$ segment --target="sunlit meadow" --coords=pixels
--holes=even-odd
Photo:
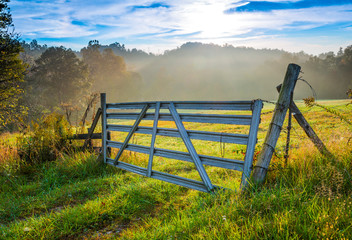
[[[284,239],[352,239],[352,128],[337,116],[317,107],[309,108],[299,101],[298,105],[306,118],[318,135],[337,159],[337,163],[321,155],[295,121],[293,125],[288,164],[283,158],[286,138],[285,131],[281,133],[265,184],[261,186],[252,185],[244,192],[239,191],[240,176],[239,172],[207,167],[207,172],[214,183],[228,188],[212,194],[204,193],[134,174],[105,165],[97,159],[97,153],[76,151],[61,153],[57,160],[38,164],[28,164],[20,160],[17,148],[19,134],[1,134],[0,147],[0,187],[0,239]],[[201,141],[192,141],[199,153],[236,159],[242,157],[242,149],[238,145],[213,143]],[[194,179],[200,179],[192,164],[164,158],[154,157],[154,169]],[[239,133],[244,130],[235,126],[212,124],[193,124],[186,124],[186,129]],[[258,134],[257,154],[260,150],[272,115],[267,114],[274,106],[266,105],[263,110],[262,119]],[[156,146],[183,151],[187,150],[180,139],[163,137],[157,137]],[[319,101],[322,105],[331,107],[348,118],[352,117],[351,105],[346,106],[347,101],[337,100],[335,101]],[[148,156],[126,151],[123,155],[124,161],[142,166],[146,165]],[[132,140],[136,144],[146,145],[150,144],[150,137],[137,133]],[[163,122],[158,127],[174,127],[173,123]],[[111,138],[121,140],[125,135],[114,133]],[[141,122],[145,126],[150,126],[150,122]]]

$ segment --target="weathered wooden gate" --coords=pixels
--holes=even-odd
[[[105,163],[109,164],[128,171],[201,191],[208,192],[212,191],[216,186],[213,185],[204,167],[206,165],[235,170],[242,171],[242,175],[241,186],[245,186],[251,173],[254,151],[257,140],[257,133],[260,120],[261,109],[263,105],[261,100],[245,101],[211,102],[147,102],[125,103],[106,103],[106,96],[103,92],[101,96],[102,122],[102,152]],[[244,160],[236,160],[213,156],[199,155],[192,144],[191,139],[193,139],[247,145]],[[157,156],[190,162],[194,163],[202,181],[198,181],[166,173],[153,170],[153,156]],[[246,125],[250,126],[248,134],[237,134],[203,131],[186,130],[182,122],[212,123],[225,124]],[[189,152],[184,152],[158,148],[154,148],[156,135],[181,138]],[[120,158],[124,150],[132,151],[147,154],[149,154],[148,168],[145,168],[120,161]],[[223,110],[252,111],[252,115],[234,115],[212,114],[188,113],[178,113],[179,109],[186,110]],[[151,143],[150,147],[128,143],[134,133],[147,134],[151,135]],[[106,139],[109,131],[129,132],[123,143]],[[133,125],[127,125],[107,124],[110,119],[118,119],[135,120]],[[174,121],[178,129],[170,128],[158,128],[158,121]],[[142,120],[153,120],[153,127],[138,126]],[[109,148],[114,148],[119,149],[116,156],[109,156]],[[125,112],[132,109],[141,111],[139,113]],[[160,112],[161,109],[168,109],[169,113]],[[155,109],[152,113],[147,113],[148,109]],[[115,110],[125,110],[118,112]]]

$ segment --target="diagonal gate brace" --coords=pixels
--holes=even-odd
[[[185,144],[196,167],[197,171],[198,171],[203,182],[208,190],[208,191],[212,191],[214,187],[211,182],[208,176],[194,147],[183,124],[178,113],[177,112],[173,102],[170,102],[169,107],[170,112],[175,122],[182,139]]]
[[[133,134],[137,129],[139,124],[145,115],[149,107],[149,106],[147,103],[143,108],[137,119],[134,124],[127,136],[114,160],[114,165],[116,165],[118,164],[118,160],[122,154]]]

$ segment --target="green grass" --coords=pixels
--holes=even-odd
[[[215,183],[232,189],[211,194],[207,194],[134,174],[105,165],[96,160],[96,155],[88,152],[64,155],[58,160],[33,166],[24,165],[12,154],[8,154],[1,160],[0,189],[0,239],[329,239],[352,239],[352,139],[352,130],[338,118],[315,107],[311,109],[298,105],[319,136],[336,157],[339,164],[335,165],[329,160],[320,155],[295,122],[288,165],[283,170],[283,149],[285,142],[285,133],[280,137],[266,183],[262,186],[253,186],[245,192],[238,192],[240,173],[207,167],[207,172]],[[200,178],[192,165],[174,160],[155,158],[155,169],[195,179]],[[209,142],[194,141],[197,151],[207,154],[220,156],[220,145]],[[230,132],[244,130],[215,124],[204,126],[200,124],[186,126],[191,129]],[[124,160],[133,164],[146,165],[147,155],[126,152],[123,156]],[[157,146],[178,150],[184,150],[179,141],[171,138],[158,139]],[[259,133],[258,150],[260,150],[271,115],[263,115]],[[230,144],[225,144],[225,157],[238,158],[242,155],[235,152],[240,147]],[[351,112],[346,110],[345,102],[326,103],[331,107],[346,111],[345,115],[352,118]],[[3,135],[1,139],[10,138],[12,143],[2,142],[2,151],[9,151],[8,147],[14,142],[12,135]],[[138,144],[147,145],[151,140],[141,134],[134,139]],[[114,135],[115,140],[121,139],[121,135]],[[264,111],[271,110],[266,105]],[[172,124],[165,123],[164,128]]]

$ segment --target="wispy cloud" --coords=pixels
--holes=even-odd
[[[352,22],[352,2],[347,0],[332,1],[294,0],[249,1],[235,0],[214,1],[208,0],[153,1],[149,0],[113,1],[115,0],[91,1],[75,0],[67,1],[63,0],[43,1],[13,0],[10,4],[15,25],[17,31],[21,33],[24,39],[45,39],[50,38],[53,43],[55,37],[59,43],[66,42],[69,48],[70,43],[86,45],[90,39],[97,39],[102,42],[109,43],[117,41],[133,46],[148,46],[149,50],[157,52],[160,46],[166,46],[175,47],[187,41],[195,41],[219,43],[219,44],[228,43],[236,45],[245,45],[246,41],[252,44],[256,42],[265,41],[268,47],[272,48],[279,45],[276,41],[286,39],[282,42],[296,42],[302,45],[303,50],[312,50],[312,46],[304,47],[310,42],[315,46],[313,37],[304,37],[305,41],[297,41],[298,36],[312,30],[316,36],[330,36],[335,45],[344,44],[347,37],[351,38],[351,31],[347,31],[348,27],[341,28],[340,38],[336,37],[336,31],[332,34],[325,32],[322,27],[341,23]],[[320,27],[322,32],[317,31]],[[318,45],[314,49],[319,49]]]
[[[335,6],[347,4],[351,4],[351,0],[326,0],[322,1],[310,0],[302,0],[298,1],[241,1],[242,5],[231,8],[226,11],[226,13],[247,11],[251,12],[256,11],[271,11],[276,10],[297,9],[302,9],[314,7],[331,6]]]

